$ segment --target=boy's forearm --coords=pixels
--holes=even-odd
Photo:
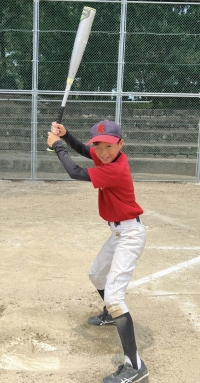
[[[60,140],[58,140],[53,144],[53,148],[55,151],[59,159],[63,165],[65,169],[71,178],[83,181],[91,181],[89,176],[87,168],[82,168],[73,161],[69,155],[66,148],[65,148]]]

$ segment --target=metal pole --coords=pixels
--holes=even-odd
[[[39,38],[39,0],[33,0],[33,48],[32,71],[32,107],[31,130],[31,178],[34,179],[36,178],[36,165],[37,143],[37,108],[38,86],[38,60]]]
[[[123,79],[124,75],[124,69],[125,51],[126,31],[126,27],[127,7],[127,0],[122,0],[121,5],[121,10],[120,31],[119,47],[118,58],[118,63],[117,84],[117,90],[116,105],[115,118],[115,122],[121,125],[122,104]]]
[[[196,172],[197,182],[200,182],[200,119],[199,122],[199,128],[198,141],[197,156],[197,168]]]

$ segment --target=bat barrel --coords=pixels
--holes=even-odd
[[[90,34],[93,21],[96,13],[96,9],[86,6],[84,6],[81,16],[72,52],[70,63],[66,85],[65,91],[60,109],[58,114],[57,123],[61,123],[62,118],[67,100],[69,95],[70,90],[77,72],[82,59],[83,54]],[[53,151],[50,147],[48,150]]]
[[[70,64],[68,73],[67,82],[72,84],[76,75],[78,69],[81,62],[82,58],[91,30],[92,25],[96,12],[95,8],[91,8],[86,6],[83,9],[75,40],[72,52]]]

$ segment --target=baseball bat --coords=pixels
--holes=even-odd
[[[73,48],[71,56],[65,90],[64,94],[56,122],[61,123],[65,107],[69,94],[72,85],[82,59],[88,40],[90,34],[93,21],[96,13],[96,9],[84,6],[81,16],[75,39]],[[50,151],[54,151],[51,147],[46,149]]]

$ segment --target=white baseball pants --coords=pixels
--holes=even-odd
[[[102,248],[94,260],[89,270],[88,275],[97,290],[104,290],[104,302],[109,312],[113,318],[117,317],[129,311],[124,300],[128,284],[132,277],[133,271],[135,269],[137,260],[141,255],[145,245],[146,239],[146,233],[145,228],[141,221],[139,223],[136,219],[134,219],[123,221],[116,227],[113,221],[110,223],[111,235]]]

